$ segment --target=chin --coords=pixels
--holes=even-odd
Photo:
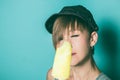
[[[71,67],[74,67],[79,66],[84,64],[86,62],[84,60],[80,60],[78,61],[72,61],[71,63]]]
[[[74,62],[72,63],[71,61],[71,67],[74,67],[78,65],[79,64]]]

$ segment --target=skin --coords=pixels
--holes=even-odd
[[[92,32],[91,36],[89,37],[87,30],[82,31],[82,32],[76,29],[76,30],[72,32],[70,28],[68,29],[66,29],[64,35],[63,33],[63,38],[57,45],[57,47],[61,46],[64,41],[69,41],[71,43],[72,47],[72,54],[71,69],[70,75],[69,79],[66,80],[89,80],[87,79],[92,80],[96,80],[96,79],[100,73],[100,72],[95,64],[95,68],[93,68],[91,61],[92,58],[90,54],[90,48],[94,46],[96,44],[98,37],[97,33],[96,32]],[[52,67],[48,72],[47,80],[53,80],[53,79],[52,75],[51,77]]]

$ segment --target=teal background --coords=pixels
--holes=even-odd
[[[95,47],[95,52],[94,57],[97,64],[100,69],[105,73],[113,80],[120,80],[120,27],[120,0],[0,0],[0,80],[46,80],[46,76],[48,69],[52,66],[54,55],[55,52],[53,47],[51,35],[45,30],[45,28],[44,24],[46,20],[50,15],[59,11],[63,6],[70,5],[76,5],[81,4],[90,10],[94,17],[100,29],[99,32],[99,38],[98,42]]]

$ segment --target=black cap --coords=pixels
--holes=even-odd
[[[62,15],[69,15],[78,16],[76,17],[80,18],[86,22],[93,30],[93,31],[97,31],[98,29],[98,27],[90,11],[84,7],[80,5],[75,5],[77,6],[67,6],[63,7],[63,9],[58,13],[54,14],[48,18],[48,19],[45,24],[45,26],[48,32],[51,33],[52,33],[53,25],[55,21],[57,18],[58,17]]]

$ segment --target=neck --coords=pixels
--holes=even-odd
[[[97,74],[99,74],[100,73],[94,62],[94,60],[92,59],[92,57],[86,61],[86,63],[83,64],[83,65],[77,65],[77,66],[73,66],[71,67],[71,75],[74,78],[74,80],[79,80],[82,79],[82,80],[87,80],[87,79],[90,79],[90,76],[93,76],[96,75],[97,76]],[[93,60],[93,61],[92,60]]]

